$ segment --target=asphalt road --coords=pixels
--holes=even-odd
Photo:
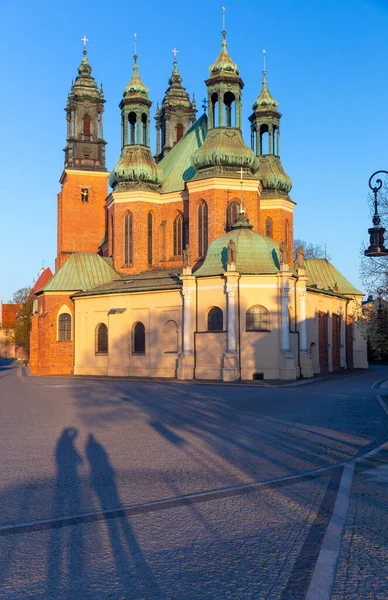
[[[388,439],[387,417],[377,401],[373,382],[388,377],[388,369],[340,375],[302,386],[224,385],[97,379],[23,377],[15,363],[0,363],[0,598],[153,600],[236,599],[304,599],[335,503],[342,470],[334,467],[361,455]]]

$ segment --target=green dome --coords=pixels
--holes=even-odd
[[[137,188],[139,189],[144,188],[155,189],[161,185],[163,176],[160,168],[153,159],[149,148],[141,145],[132,145],[124,147],[119,161],[111,173],[109,179],[110,186],[117,191],[122,191],[126,189]]]
[[[134,58],[134,62],[133,73],[132,77],[130,81],[126,87],[123,92],[123,97],[131,96],[139,94],[144,95],[148,97],[149,90],[142,81],[139,74],[138,69],[137,61],[137,57],[135,54]]]
[[[209,68],[210,74],[210,78],[217,77],[223,75],[234,77],[239,77],[239,70],[237,66],[233,61],[230,56],[227,50],[226,31],[222,32],[223,37],[222,44],[222,48],[216,60]]]
[[[177,63],[175,60],[172,75],[169,79],[169,87],[166,91],[165,95],[162,102],[162,106],[167,107],[181,107],[189,109],[193,109],[193,106],[191,102],[188,94],[186,90],[182,85],[182,78],[177,67]]]
[[[233,226],[232,230],[216,239],[209,247],[203,264],[195,273],[196,276],[208,276],[221,274],[227,270],[228,244],[231,239],[236,245],[236,271],[241,273],[250,274],[275,274],[280,271],[279,252],[279,246],[272,238],[266,237],[256,232],[252,231],[252,227],[247,218],[241,215]]]
[[[259,157],[259,167],[256,175],[260,180],[264,190],[275,190],[282,193],[287,194],[289,193],[292,187],[292,179],[285,173],[279,157],[272,155],[263,155]]]
[[[278,109],[278,102],[274,99],[269,90],[267,86],[266,71],[263,71],[264,78],[263,78],[261,91],[258,97],[252,106],[252,108],[254,111],[262,109],[271,109],[277,111]]]
[[[207,169],[213,168],[219,172],[230,171],[237,172],[238,168],[242,167],[250,170],[252,174],[258,169],[258,161],[254,153],[243,141],[241,130],[237,128],[223,127],[218,127],[208,131],[206,139],[202,146],[193,154],[193,164],[196,170]]]
[[[71,89],[70,96],[87,96],[95,98],[103,98],[102,91],[99,91],[96,83],[92,75],[91,77],[92,68],[88,62],[88,59],[84,50],[84,55],[82,59],[81,63],[78,69],[78,75],[75,80],[73,84]]]

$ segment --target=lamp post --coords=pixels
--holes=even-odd
[[[382,173],[388,175],[388,171],[380,170],[371,175],[368,184],[374,195],[374,214],[372,220],[374,227],[367,229],[370,236],[370,246],[364,251],[365,256],[373,257],[382,256],[388,256],[388,250],[384,246],[384,238],[385,228],[380,226],[381,220],[378,211],[378,192],[382,187],[382,180],[378,177],[373,186],[372,181],[377,175],[382,174]]]

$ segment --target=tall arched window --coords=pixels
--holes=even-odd
[[[272,238],[273,236],[273,222],[271,218],[269,217],[268,217],[265,222],[265,235]]]
[[[110,217],[110,239],[111,255],[115,254],[114,253],[114,218],[112,214]]]
[[[176,141],[179,142],[181,138],[182,140],[183,134],[183,125],[180,123],[178,123],[176,127],[176,131],[177,133],[176,137]]]
[[[58,318],[58,341],[71,341],[71,315],[67,313],[61,313]]]
[[[97,325],[95,332],[95,354],[108,354],[108,328],[103,322]]]
[[[151,212],[149,212],[148,215],[148,264],[152,266],[153,260],[153,216]]]
[[[224,94],[224,98],[225,116],[224,124],[226,127],[230,127],[235,126],[235,119],[233,113],[233,105],[235,108],[235,97],[233,93],[229,91]]]
[[[131,212],[130,212],[125,215],[124,228],[125,229],[124,236],[124,261],[126,266],[133,264],[133,216]]]
[[[133,327],[132,336],[133,340],[132,349],[133,354],[145,354],[145,328],[142,322],[137,322]]]
[[[216,128],[219,123],[218,122],[218,102],[219,100],[218,95],[215,91],[211,96],[212,114],[212,126]]]
[[[132,112],[128,114],[128,138],[127,142],[131,145],[134,145],[136,142],[136,122],[137,120],[136,113]]]
[[[285,242],[288,247],[289,241],[289,222],[286,218],[285,225]]]
[[[174,256],[181,256],[183,253],[183,216],[180,212],[174,219],[173,228],[173,252]]]
[[[226,219],[226,231],[230,231],[232,228],[240,213],[240,202],[235,200],[228,204],[227,208]],[[247,213],[245,206],[243,204],[242,209],[246,217]]]
[[[83,133],[85,136],[89,136],[90,134],[90,116],[87,114],[85,114],[83,120]]]
[[[201,257],[205,255],[208,247],[208,207],[206,202],[202,201],[198,208],[198,256]]]
[[[246,316],[246,331],[269,331],[270,324],[269,321],[269,312],[264,306],[258,305],[254,305],[247,311]]]
[[[222,310],[218,307],[213,307],[208,311],[207,326],[207,331],[223,331],[223,314]]]
[[[146,146],[147,144],[148,131],[147,124],[147,115],[144,113],[143,113],[141,118],[142,126],[142,144]]]

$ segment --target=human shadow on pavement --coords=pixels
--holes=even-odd
[[[158,587],[151,569],[148,564],[128,518],[123,516],[117,519],[117,515],[107,513],[105,517],[112,551],[121,585],[126,591],[131,593],[131,597],[152,599],[156,598],[161,599],[165,597]],[[117,488],[115,471],[109,459],[109,455],[104,448],[95,438],[93,434],[89,434],[86,446],[86,454],[90,467],[92,484],[100,502],[103,511],[123,508]]]
[[[61,528],[53,527],[50,532],[50,540],[48,546],[47,598],[67,597],[80,597],[87,586],[83,541],[83,527]],[[68,514],[75,515],[79,514],[81,501],[80,496],[80,480],[78,472],[79,467],[83,461],[75,446],[75,441],[78,435],[78,429],[70,427],[64,429],[57,443],[55,454],[57,473],[56,486],[53,507],[53,517],[57,518]]]

